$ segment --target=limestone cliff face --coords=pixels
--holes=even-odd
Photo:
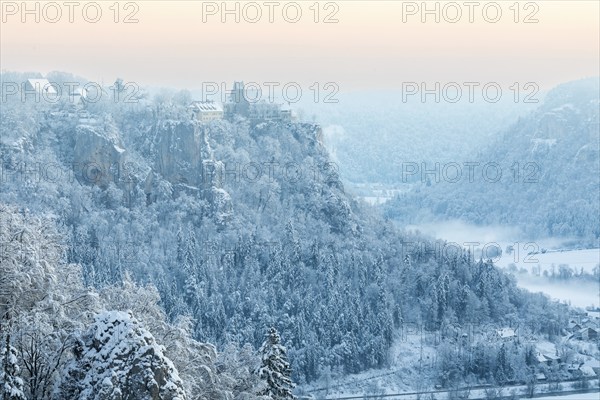
[[[80,183],[105,187],[112,181],[118,181],[120,172],[126,160],[126,151],[119,134],[116,129],[102,130],[97,127],[88,125],[80,125],[76,127],[75,138],[74,156],[75,170],[75,174]]]
[[[155,152],[154,170],[170,183],[174,185],[180,184],[200,188],[205,184],[202,179],[203,161],[211,158],[210,150],[204,138],[204,134],[199,125],[192,122],[172,121],[160,121],[155,127],[153,144]]]
[[[231,199],[227,192],[222,189],[218,179],[213,172],[219,168],[220,163],[216,161],[207,139],[206,126],[192,121],[184,121],[164,120],[158,122],[152,130],[151,147],[151,154],[153,154],[153,166],[144,183],[144,187],[149,203],[161,197],[183,191],[194,196],[199,196],[207,200],[211,206],[211,212],[218,223],[224,223],[232,213]]]
[[[175,196],[182,192],[204,199],[209,203],[211,214],[215,217],[217,222],[224,223],[232,213],[231,197],[222,189],[214,170],[218,170],[220,163],[216,161],[207,139],[206,126],[192,121],[170,120],[158,120],[150,129],[143,148],[136,148],[135,143],[130,143],[132,156],[126,149],[119,130],[111,120],[97,122],[94,118],[93,123],[80,124],[75,127],[73,158],[76,179],[81,183],[87,185],[96,185],[104,189],[112,182],[130,194],[136,185],[145,192],[148,203]],[[140,163],[138,151],[142,152],[149,157]]]

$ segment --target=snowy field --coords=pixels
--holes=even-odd
[[[546,271],[550,272],[553,266],[557,269],[559,265],[568,265],[579,272],[582,268],[583,271],[591,274],[593,270],[600,262],[600,249],[590,249],[557,251],[549,251],[545,253],[540,253],[528,255],[523,249],[526,243],[521,243],[521,253],[518,255],[504,253],[500,259],[495,263],[501,267],[507,267],[511,264],[515,264],[519,268],[525,268],[530,272],[532,267],[540,266],[540,272]]]
[[[541,275],[546,271],[550,274],[554,268],[557,273],[559,265],[566,265],[577,272],[582,270],[589,274],[593,274],[593,270],[600,262],[600,249],[586,249],[582,250],[556,251],[529,255],[520,253],[520,262],[515,263],[515,255],[504,254],[496,264],[500,267],[507,268],[511,263],[520,268],[525,268],[529,274],[516,274],[518,285],[533,292],[542,292],[559,301],[569,303],[574,306],[584,308],[589,306],[598,307],[600,303],[600,283],[591,281],[585,282],[578,281],[574,282],[552,281],[542,276],[533,276],[531,271],[537,269]]]
[[[579,394],[575,394],[563,396],[556,396],[540,397],[536,399],[538,400],[596,400],[600,399],[600,392],[594,392],[596,393]]]
[[[546,294],[553,299],[570,304],[575,307],[585,308],[590,306],[597,307],[600,303],[600,285],[592,282],[563,283],[559,282],[552,282],[542,277],[538,278],[524,277],[517,276],[517,282],[519,286],[533,292],[541,292]]]
[[[385,203],[391,199],[391,197],[383,196],[366,196],[362,197],[358,198],[361,199],[371,205],[380,205]]]

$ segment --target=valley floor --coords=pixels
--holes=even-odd
[[[418,400],[417,392],[424,392],[435,397],[424,397],[428,400],[446,400],[451,393],[446,390],[436,389],[437,377],[437,347],[441,342],[440,334],[428,333],[418,334],[409,330],[406,332],[398,332],[393,346],[391,350],[391,366],[385,369],[371,370],[358,374],[343,376],[335,376],[335,374],[327,374],[317,382],[303,388],[305,393],[313,395],[315,399],[349,399],[372,398],[363,396],[386,396],[382,399],[393,398],[405,400]],[[579,357],[587,366],[600,367],[599,356],[592,343],[583,341],[577,341],[573,343]],[[530,338],[539,352],[546,354],[554,354],[556,350],[556,344],[539,338]],[[517,385],[503,388],[501,393],[509,395],[513,389],[518,394],[525,394],[527,389],[525,385]],[[469,399],[486,399],[485,389],[472,389],[469,393]],[[535,393],[550,393],[557,390],[549,387],[547,383],[539,382],[536,386]],[[561,382],[561,391],[573,391],[577,387],[575,382]],[[589,378],[590,388],[599,387],[599,378]],[[580,397],[573,400],[585,400]],[[568,340],[563,337],[562,341]]]
[[[590,393],[574,394],[562,396],[548,396],[537,398],[537,400],[597,400],[600,398],[600,394],[597,392],[594,392]]]
[[[445,400],[455,398],[459,399],[482,400],[489,398],[485,391],[493,388],[487,389],[478,389],[451,391],[426,391],[419,394],[412,392],[397,392],[395,393],[387,391],[374,394],[368,392],[358,393],[341,392],[332,394],[313,394],[315,400],[347,400],[376,399],[385,400],[389,399],[406,400]],[[535,389],[534,398],[538,400],[597,400],[600,396],[600,391],[598,391],[600,381],[596,379],[589,382],[591,392],[572,393],[563,395],[550,389],[549,384],[538,384]],[[497,395],[501,398],[505,396],[515,396],[519,399],[524,399],[529,398],[526,393],[527,388],[523,385],[517,386],[510,386],[502,388],[497,388]],[[571,392],[576,391],[571,385],[574,383],[563,383],[561,391]]]

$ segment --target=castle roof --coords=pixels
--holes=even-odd
[[[222,106],[218,103],[210,101],[194,101],[189,107],[199,111],[223,111],[223,110]]]

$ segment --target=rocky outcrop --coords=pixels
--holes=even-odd
[[[153,144],[155,156],[154,170],[173,185],[182,184],[197,187],[202,187],[202,172],[203,160],[212,158],[203,133],[198,125],[192,122],[184,122],[167,120],[156,124]]]
[[[74,167],[75,175],[80,183],[90,185],[98,185],[105,188],[111,181],[115,183],[119,181],[121,172],[125,163],[126,151],[119,135],[116,129],[107,131],[103,131],[97,127],[88,125],[79,125],[76,129],[75,136],[74,159]]]
[[[154,128],[151,144],[151,152],[154,157],[153,169],[148,175],[145,181],[145,191],[148,204],[168,194],[176,195],[179,191],[206,199],[211,206],[210,211],[217,223],[224,223],[232,214],[232,205],[230,195],[222,189],[216,171],[220,170],[221,163],[215,160],[207,139],[206,126],[190,121],[182,121],[164,120],[158,122]]]

